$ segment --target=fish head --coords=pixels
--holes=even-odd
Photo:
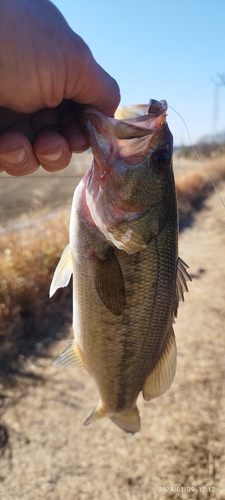
[[[93,161],[86,178],[86,201],[93,220],[96,225],[106,238],[119,248],[131,253],[146,247],[148,241],[160,231],[165,221],[167,210],[168,179],[173,178],[172,165],[173,138],[166,121],[167,103],[163,101],[150,100],[149,105],[129,106],[118,111],[115,118],[107,117],[97,110],[86,106],[83,111],[82,122],[86,134],[92,147],[93,155]]]

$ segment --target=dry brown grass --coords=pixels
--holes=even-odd
[[[190,218],[195,210],[201,208],[202,203],[214,188],[210,178],[211,178],[216,186],[218,186],[219,182],[225,178],[225,155],[218,158],[210,159],[204,161],[207,172],[199,162],[196,167],[186,171],[184,173],[181,171],[175,175],[180,220],[181,226],[190,221]]]
[[[222,142],[214,141],[213,140],[210,142],[200,141],[195,147],[197,150],[201,158],[211,158],[218,157],[225,154],[225,144],[222,140]],[[182,146],[176,153],[178,157],[185,158],[189,158],[193,160],[195,160],[196,156],[192,146]]]
[[[64,247],[68,241],[68,234],[69,214],[63,214],[49,220],[37,223],[32,229],[27,229],[20,232],[14,232],[3,234],[0,238],[0,336],[1,347],[0,358],[2,357],[6,349],[12,348],[15,344],[19,342],[23,336],[35,335],[46,311],[51,314],[51,303],[54,309],[54,301],[50,301],[48,297],[48,293],[54,270]]]

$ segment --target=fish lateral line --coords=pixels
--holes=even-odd
[[[225,208],[225,203],[220,193],[211,176],[210,175],[208,170],[198,153],[192,141],[187,125],[184,119],[181,114],[180,114],[171,106],[167,106],[171,109],[180,117],[185,127],[191,146],[199,162],[200,162],[204,169],[213,187],[213,188],[217,194],[224,208]]]

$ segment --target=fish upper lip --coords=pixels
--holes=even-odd
[[[164,100],[158,101],[154,99],[150,99],[149,104],[148,110],[148,114],[154,114],[155,116],[159,114],[159,115],[167,111],[168,107],[167,101]]]

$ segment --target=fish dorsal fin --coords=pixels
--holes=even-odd
[[[116,257],[112,248],[108,253],[105,259],[101,259],[95,255],[92,257],[95,286],[98,294],[101,300],[108,310],[112,312],[115,315],[121,315],[125,307],[126,300],[125,291],[125,287],[121,268],[119,262]]]
[[[192,281],[191,277],[190,276],[187,271],[188,266],[182,259],[178,257],[177,278],[175,295],[174,304],[174,316],[177,317],[178,308],[179,304],[179,301],[184,301],[184,292],[188,292],[188,288],[186,282],[188,281]]]
[[[68,344],[66,348],[57,358],[54,362],[54,365],[60,365],[78,367],[82,367],[84,366],[77,346],[74,339],[72,339]]]
[[[148,401],[149,400],[157,397],[167,391],[171,384],[173,380],[175,374],[176,368],[176,357],[177,353],[176,346],[175,337],[173,329],[172,329],[165,347],[155,367],[148,377],[146,379],[142,391],[144,399]]]
[[[67,286],[70,280],[71,275],[73,271],[72,264],[72,258],[71,251],[69,243],[65,248],[62,254],[59,262],[55,270],[50,288],[49,297],[50,295],[51,298],[58,288]]]

